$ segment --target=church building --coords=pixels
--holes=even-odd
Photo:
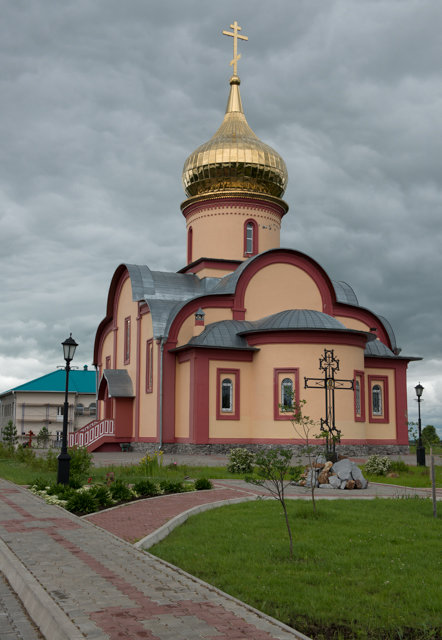
[[[352,288],[347,283],[333,281],[314,259],[295,249],[280,247],[281,225],[289,207],[282,198],[288,181],[284,158],[257,137],[246,121],[240,95],[240,80],[237,73],[237,40],[244,39],[236,22],[231,26],[234,45],[233,72],[224,120],[212,138],[193,151],[185,162],[182,176],[186,199],[180,207],[186,224],[187,264],[176,273],[157,271],[146,265],[124,264],[117,267],[110,284],[105,315],[96,332],[93,361],[99,372],[97,420],[70,436],[71,443],[87,445],[90,450],[119,448],[122,442],[139,449],[226,451],[233,445],[283,445],[299,443],[290,420],[292,399],[306,401],[304,412],[314,420],[340,432],[340,450],[354,453],[406,451],[408,446],[406,380],[407,364],[415,358],[400,356],[392,329],[387,320],[360,306]]]

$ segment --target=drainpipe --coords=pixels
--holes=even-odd
[[[164,345],[167,339],[166,337],[160,335],[160,361],[159,384],[159,448],[161,451],[163,444],[163,363],[164,349]]]

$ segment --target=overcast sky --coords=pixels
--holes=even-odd
[[[424,384],[422,422],[442,426],[442,3],[431,0],[191,0],[0,0],[0,133],[0,217],[1,221],[0,392],[64,365],[61,343],[71,332],[79,344],[73,365],[91,364],[95,330],[104,316],[109,281],[120,262],[147,264],[153,269],[175,271],[185,265],[185,222],[178,206],[185,198],[180,178],[185,157],[212,135],[221,123],[228,95],[232,41],[221,34],[236,18],[250,41],[239,44],[242,57],[238,65],[244,109],[251,128],[286,159],[290,183],[284,198],[291,207],[283,222],[281,245],[310,254],[334,279],[350,282],[362,305],[389,319],[404,355],[424,357],[424,361],[409,364],[409,417],[416,420],[415,384]]]

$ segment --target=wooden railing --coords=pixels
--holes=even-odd
[[[89,423],[76,432],[68,434],[68,447],[76,446],[89,447],[100,439],[105,436],[115,436],[114,423],[114,419],[104,419],[102,420],[95,420]]]

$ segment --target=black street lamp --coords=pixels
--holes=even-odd
[[[61,453],[58,457],[58,464],[57,483],[66,485],[69,483],[70,461],[70,457],[67,451],[67,438],[68,416],[69,405],[68,402],[68,393],[69,379],[70,363],[74,356],[77,344],[70,333],[70,337],[68,338],[62,343],[64,356],[66,363],[65,372],[66,370],[66,378],[65,397],[63,415],[63,424]]]
[[[420,466],[426,466],[425,453],[425,448],[422,443],[421,430],[421,413],[420,408],[421,398],[424,388],[420,383],[415,387],[418,405],[418,445],[416,449],[417,465]]]

